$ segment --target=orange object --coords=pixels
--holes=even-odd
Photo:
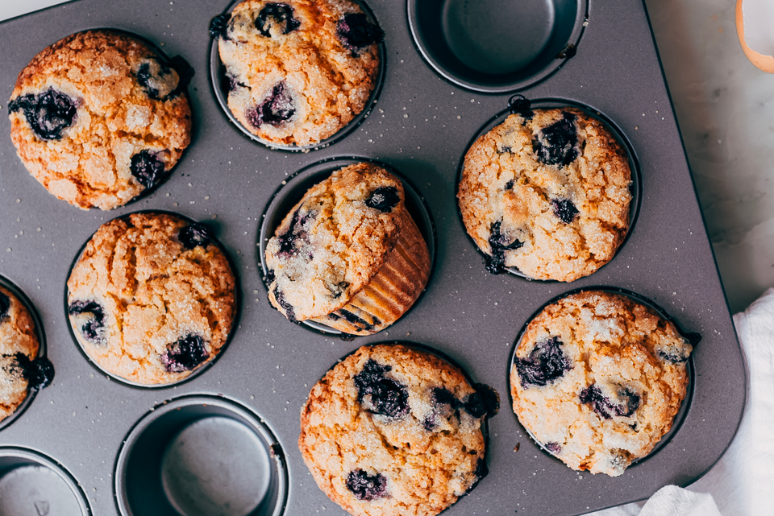
[[[748,40],[745,36],[745,11],[743,8],[743,0],[737,0],[735,15],[737,31],[740,43],[745,54],[750,61],[757,67],[763,71],[769,73],[774,73],[774,56],[763,54],[755,50],[748,45]],[[767,2],[770,0],[747,0],[748,4],[759,2]],[[746,13],[750,17],[754,16],[750,12]],[[765,6],[760,9],[763,13],[765,10]],[[774,14],[774,9],[768,12]],[[760,47],[758,50],[762,50]]]

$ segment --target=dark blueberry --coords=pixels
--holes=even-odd
[[[11,301],[9,297],[2,292],[0,292],[0,322],[7,317],[10,309]]]
[[[500,403],[499,396],[495,390],[488,385],[480,384],[474,384],[476,392],[468,396],[464,401],[463,408],[471,415],[477,419],[486,415],[493,417],[499,410]]]
[[[296,321],[294,312],[294,308],[284,297],[283,293],[279,289],[279,287],[275,287],[273,292],[275,299],[282,309],[284,309],[286,317],[291,321],[295,322]]]
[[[556,454],[560,453],[562,449],[561,445],[555,442],[550,442],[545,444],[545,448],[550,452]]]
[[[526,98],[522,95],[516,95],[509,100],[509,106],[511,113],[521,115],[525,120],[529,120],[533,118],[534,114],[531,108],[531,102]]]
[[[209,28],[210,35],[214,38],[221,37],[228,40],[227,32],[231,16],[229,13],[216,16],[212,19],[210,23]]]
[[[383,212],[388,213],[400,202],[400,197],[397,188],[392,186],[388,187],[380,187],[373,191],[365,202],[366,206]]]
[[[367,472],[361,469],[349,472],[346,483],[347,488],[353,493],[358,500],[365,501],[370,501],[386,497],[387,481],[386,477],[378,473],[373,476],[367,474]]]
[[[133,155],[131,159],[130,168],[131,173],[139,183],[147,189],[153,187],[161,178],[165,170],[165,166],[162,160],[158,157],[158,153],[147,150],[143,150],[138,153]]]
[[[171,98],[179,94],[188,87],[189,84],[195,74],[195,70],[183,57],[178,55],[171,58],[170,61],[169,66],[177,72],[178,76],[178,86],[169,94],[167,98]]]
[[[593,384],[582,391],[579,396],[581,403],[590,404],[595,412],[604,419],[609,419],[615,416],[629,417],[636,411],[640,403],[640,396],[634,393],[628,388],[621,389],[618,393],[618,403],[603,395],[600,389],[596,384]]]
[[[255,26],[264,37],[271,37],[270,29],[275,25],[285,24],[282,34],[288,34],[300,27],[301,22],[293,17],[293,8],[287,4],[281,3],[268,3],[260,12],[255,22]]]
[[[331,292],[331,296],[335,299],[340,297],[348,287],[350,283],[343,281],[337,284],[328,286],[328,288]]]
[[[105,313],[103,308],[99,303],[92,301],[75,301],[69,305],[68,311],[71,316],[76,315],[88,315],[86,321],[80,328],[81,333],[86,340],[95,344],[104,344],[104,336],[103,338]]]
[[[575,56],[577,52],[577,47],[573,44],[569,44],[557,55],[556,59],[567,59],[571,58]]]
[[[207,247],[211,241],[207,227],[199,223],[193,223],[180,229],[178,235],[178,239],[185,249],[193,249],[197,247]]]
[[[538,161],[546,165],[555,165],[566,166],[575,160],[580,155],[576,147],[578,140],[574,114],[565,112],[562,119],[541,130],[537,136],[533,138],[532,145]]]
[[[275,278],[275,274],[273,270],[269,270],[266,274],[264,280],[267,285],[269,285],[274,282]]]
[[[358,390],[358,401],[362,402],[365,396],[370,396],[370,411],[374,413],[397,419],[405,416],[409,413],[408,392],[404,386],[391,378],[387,378],[383,375],[391,370],[391,366],[382,366],[370,358],[365,364],[362,371],[353,378]]]
[[[344,46],[356,57],[359,50],[372,44],[379,43],[384,39],[384,33],[381,28],[370,23],[366,15],[361,13],[352,13],[344,16],[337,24],[337,33]]]
[[[448,405],[455,409],[459,404],[459,402],[451,391],[444,387],[437,387],[432,389],[432,402],[435,404]]]
[[[504,187],[504,190],[511,190],[513,187],[515,183],[515,180],[512,179],[507,182]]]
[[[308,235],[304,227],[308,222],[313,220],[317,215],[317,211],[308,211],[305,215],[301,216],[301,207],[294,212],[288,228],[284,233],[277,236],[279,247],[278,255],[284,258],[288,258],[296,254],[297,250],[295,243],[298,241],[305,241]]]
[[[571,224],[579,212],[571,200],[567,199],[555,199],[550,202],[555,215],[566,224]]]
[[[501,147],[497,149],[498,154],[512,153],[512,148],[509,146],[504,145],[504,146]]]
[[[433,413],[426,417],[422,424],[423,424],[423,428],[427,431],[432,431],[438,426],[437,420],[437,416]]]
[[[159,73],[155,74],[151,71],[151,64],[148,62],[144,62],[139,68],[136,74],[138,82],[149,97],[155,100],[159,100],[159,90],[152,85],[157,79],[170,74],[172,70],[157,63]]]
[[[516,239],[511,242],[509,238],[501,230],[502,221],[497,221],[490,224],[490,235],[489,242],[492,253],[486,260],[486,267],[489,272],[493,274],[498,274],[504,272],[505,257],[503,253],[507,250],[513,250],[518,249],[523,246],[523,242]]]
[[[50,88],[37,96],[33,95],[24,95],[13,100],[9,105],[9,112],[23,110],[25,116],[35,134],[43,140],[57,140],[61,139],[64,131],[75,123],[77,112],[76,102],[71,97],[52,88]]]
[[[204,339],[197,335],[189,335],[167,346],[167,350],[161,357],[161,361],[167,372],[178,373],[192,370],[206,360],[209,356]]]
[[[28,356],[22,353],[17,353],[15,356],[16,362],[23,376],[27,379],[30,389],[39,390],[48,387],[51,383],[55,375],[53,364],[46,357],[40,357],[34,360],[30,360]]]
[[[660,350],[657,353],[660,358],[665,361],[673,364],[677,364],[686,362],[690,356],[690,354],[681,352],[682,350],[675,349],[670,351]]]
[[[255,128],[259,128],[264,124],[268,124],[276,127],[281,125],[290,119],[295,113],[295,107],[293,99],[286,89],[285,82],[279,82],[273,88],[271,94],[256,107],[252,109],[248,109],[246,113],[246,117],[249,123]]]
[[[517,358],[515,363],[522,387],[526,389],[531,385],[543,386],[563,376],[565,372],[572,368],[561,347],[563,343],[556,337],[552,337],[535,346],[528,358]]]

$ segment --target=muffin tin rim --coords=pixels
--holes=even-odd
[[[80,483],[71,471],[63,464],[49,455],[32,447],[10,445],[12,446],[0,446],[0,458],[5,457],[19,457],[37,463],[36,467],[44,467],[48,470],[54,472],[59,478],[63,480],[70,489],[80,508],[82,516],[91,516],[94,514],[88,499]]]
[[[251,423],[253,432],[258,433],[265,444],[270,463],[274,467],[279,489],[276,506],[270,516],[282,516],[286,514],[292,485],[291,473],[284,447],[269,422],[254,409],[244,404],[240,400],[221,394],[213,394],[193,392],[176,396],[158,403],[142,414],[125,433],[116,452],[112,470],[113,476],[112,486],[114,505],[120,516],[132,516],[131,512],[124,511],[123,506],[129,507],[128,497],[125,486],[126,473],[129,457],[137,441],[152,424],[171,411],[194,405],[212,405],[237,414]],[[279,453],[275,450],[279,447]]]
[[[302,176],[307,174],[311,177],[318,175],[325,177],[311,186],[305,191],[328,178],[334,172],[348,166],[360,163],[368,163],[382,168],[399,179],[403,185],[406,198],[411,197],[411,202],[417,201],[416,208],[424,220],[421,226],[415,221],[421,233],[425,225],[430,234],[428,238],[423,235],[430,257],[430,274],[423,290],[408,310],[400,316],[399,320],[411,312],[424,296],[428,289],[433,278],[437,257],[437,230],[432,213],[424,197],[405,175],[394,167],[378,159],[368,157],[343,155],[344,156],[332,156],[306,165],[286,177],[269,198],[263,210],[257,236],[256,250],[258,254],[256,262],[259,275],[268,297],[269,285],[266,281],[267,268],[265,262],[265,252],[268,241],[272,236],[266,222],[266,216],[274,205],[275,212],[279,207],[274,204],[281,202],[294,187],[291,183],[295,180],[302,181]],[[337,336],[344,340],[353,340],[359,337],[370,337],[363,335],[348,334],[311,320],[306,320],[298,322],[290,321],[306,329],[325,336]],[[279,194],[290,187],[284,197]],[[377,335],[389,327],[369,336]],[[317,168],[323,169],[315,172]]]
[[[567,297],[582,293],[601,292],[621,295],[654,311],[660,317],[674,325],[678,333],[689,342],[687,335],[691,333],[684,330],[677,320],[656,303],[641,294],[622,287],[603,285],[592,286],[575,288],[558,294],[543,304],[525,321],[511,347],[507,364],[506,381],[509,404],[509,411],[514,417],[519,429],[523,430],[542,452],[561,462],[564,467],[569,467],[558,457],[546,448],[543,442],[537,439],[531,431],[523,425],[513,408],[513,398],[511,384],[511,375],[518,347],[520,346],[530,324],[548,307]],[[694,349],[686,363],[686,370],[688,383],[685,394],[678,412],[674,415],[670,429],[662,435],[648,454],[632,460],[627,470],[643,463],[660,452],[669,445],[682,427],[691,409],[695,390],[696,378],[694,355],[699,342],[692,344]]]
[[[512,104],[515,98],[520,97],[526,100],[531,108],[538,109],[550,109],[573,108],[578,109],[602,123],[606,129],[612,132],[617,141],[623,148],[626,154],[631,176],[629,190],[632,197],[630,202],[628,227],[623,240],[616,249],[613,257],[592,273],[568,282],[551,279],[531,278],[514,267],[504,267],[502,271],[528,282],[567,284],[574,283],[593,276],[605,267],[612,263],[628,242],[632,234],[640,213],[643,196],[642,169],[634,147],[622,129],[610,118],[600,111],[587,104],[573,99],[557,97],[544,97],[529,99],[521,95],[517,94],[510,97],[508,101],[509,107],[500,111],[486,121],[477,131],[464,150],[457,167],[455,189],[455,209],[460,223],[467,239],[485,260],[490,258],[478,245],[468,232],[463,219],[458,196],[467,154],[476,141],[503,123],[511,115],[516,113]]]
[[[98,228],[90,235],[80,247],[67,270],[67,276],[64,283],[64,316],[71,339],[83,357],[100,373],[130,388],[142,390],[158,390],[175,387],[183,384],[202,374],[212,366],[227,350],[239,328],[239,323],[242,315],[243,297],[239,272],[225,245],[219,239],[206,221],[197,221],[184,215],[168,210],[151,208],[122,214],[100,224]],[[73,328],[69,313],[69,289],[67,285],[74,269],[80,261],[87,246],[100,228],[113,221],[127,219],[134,214],[161,214],[176,217],[189,224],[200,224],[207,227],[211,243],[220,249],[227,261],[234,277],[235,288],[234,289],[235,313],[226,339],[216,355],[191,371],[188,375],[174,382],[154,384],[144,384],[126,379],[103,368],[88,354],[78,339]]]
[[[409,30],[411,43],[415,51],[419,54],[426,65],[438,76],[447,83],[474,93],[495,96],[518,92],[536,87],[559,71],[574,56],[584,34],[589,18],[591,0],[578,0],[575,23],[564,50],[572,48],[574,54],[564,57],[556,57],[552,63],[542,68],[532,77],[503,86],[490,87],[474,85],[475,83],[457,78],[451,73],[446,71],[430,55],[424,44],[420,44],[421,39],[415,14],[417,3],[426,0],[406,0],[406,20]]]
[[[306,153],[327,148],[345,139],[357,129],[370,115],[377,103],[385,82],[387,54],[386,45],[384,41],[376,43],[379,57],[379,64],[374,87],[369,96],[362,111],[354,116],[350,121],[329,137],[324,140],[303,146],[276,144],[262,138],[252,133],[237,120],[228,106],[227,94],[223,93],[221,86],[224,75],[223,70],[224,66],[221,60],[218,47],[220,38],[210,35],[210,46],[208,64],[208,73],[210,89],[212,95],[221,112],[229,122],[229,126],[234,126],[243,137],[270,150],[289,153]],[[364,0],[352,0],[371,21],[381,28],[374,13]],[[246,0],[232,0],[223,11],[215,16],[231,13],[235,7]]]

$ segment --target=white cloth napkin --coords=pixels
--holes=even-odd
[[[686,489],[666,485],[644,504],[631,504],[594,513],[590,516],[760,516],[774,514],[774,289],[770,289],[744,312],[736,315],[734,321],[747,364],[748,378],[748,398],[740,428],[730,447],[710,472]]]

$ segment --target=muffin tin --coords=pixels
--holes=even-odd
[[[312,386],[336,361],[363,344],[399,340],[423,343],[450,357],[476,381],[494,386],[503,401],[500,413],[489,422],[489,475],[447,514],[577,514],[647,497],[665,484],[687,485],[709,469],[733,440],[745,400],[745,372],[643,5],[638,2],[573,1],[519,2],[516,14],[541,22],[549,35],[544,51],[562,50],[501,75],[499,83],[475,73],[460,81],[458,69],[432,67],[422,39],[463,37],[453,27],[417,32],[416,14],[469,9],[483,32],[487,16],[498,17],[498,4],[453,0],[367,1],[385,34],[383,84],[378,100],[362,123],[333,144],[307,153],[276,152],[244,136],[232,123],[216,99],[210,68],[212,42],[208,34],[209,19],[229,8],[229,0],[139,1],[80,0],[0,24],[0,84],[8,99],[18,72],[43,48],[66,35],[89,28],[114,27],[148,38],[169,55],[181,55],[197,72],[188,88],[194,117],[193,142],[169,179],[151,194],[113,212],[80,211],[50,196],[27,172],[14,153],[7,117],[0,117],[0,273],[26,293],[37,310],[47,337],[47,355],[56,367],[56,377],[15,420],[0,431],[0,487],[24,464],[52,468],[78,500],[74,514],[127,515],[137,475],[156,481],[154,494],[188,516],[198,512],[178,496],[182,488],[163,481],[179,468],[192,473],[194,483],[207,477],[196,460],[207,456],[176,448],[178,432],[191,432],[199,443],[210,433],[239,433],[256,462],[238,466],[234,473],[260,471],[261,487],[245,487],[266,493],[259,504],[243,493],[232,493],[252,515],[344,514],[315,485],[298,452],[299,412]],[[508,406],[510,356],[521,328],[542,305],[567,291],[597,286],[628,289],[662,307],[685,330],[704,336],[693,356],[693,388],[682,423],[657,451],[616,478],[574,472],[541,450],[527,435]],[[459,164],[474,134],[507,106],[514,89],[528,98],[580,103],[613,122],[634,154],[640,170],[639,214],[616,258],[594,275],[569,284],[531,281],[509,275],[490,276],[461,224],[454,198]],[[277,192],[297,172],[324,160],[356,156],[377,159],[400,171],[426,203],[436,228],[435,265],[427,291],[408,314],[381,334],[347,340],[290,323],[267,303],[259,259],[262,216]],[[213,365],[189,381],[164,389],[131,388],[100,373],[85,359],[70,336],[62,300],[69,269],[80,248],[101,224],[120,215],[146,209],[173,211],[208,224],[228,252],[241,283],[241,316],[230,343]],[[159,459],[140,473],[130,468],[132,449]],[[497,48],[502,42],[495,32],[481,35],[482,48]],[[36,474],[27,484],[47,486],[46,478]],[[138,445],[145,436],[156,450]],[[178,457],[165,463],[161,450]]]

